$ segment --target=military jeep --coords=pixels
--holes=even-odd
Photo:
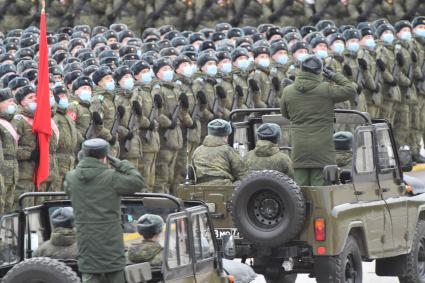
[[[268,282],[295,282],[297,273],[307,273],[321,283],[338,282],[362,283],[362,261],[375,261],[377,276],[398,276],[402,283],[425,282],[425,183],[404,173],[412,170],[409,148],[397,149],[390,122],[383,120],[371,120],[367,113],[348,110],[335,110],[335,131],[351,131],[354,135],[351,163],[342,169],[331,163],[323,169],[323,177],[328,185],[300,187],[286,175],[275,171],[259,171],[250,173],[246,179],[236,186],[205,186],[196,184],[196,172],[192,172],[184,185],[178,186],[177,197],[187,200],[203,200],[209,205],[217,239],[229,234],[235,241],[235,257],[250,261],[255,271],[264,275]],[[244,154],[256,146],[256,130],[262,123],[271,122],[279,124],[284,132],[280,146],[283,151],[290,152],[290,122],[281,116],[278,109],[235,110],[231,115],[233,132],[229,139],[229,144]]]
[[[244,278],[245,282],[250,282],[256,275],[249,266],[240,263],[224,261],[218,248],[207,206],[203,202],[195,201],[189,201],[185,202],[170,195],[137,193],[122,199],[122,223],[126,248],[140,236],[136,231],[137,219],[144,214],[149,213],[160,215],[165,221],[165,225],[162,238],[164,248],[162,266],[152,266],[148,263],[134,264],[130,262],[126,269],[126,278],[128,283],[153,282],[163,282],[188,283],[200,280],[219,283],[233,282],[235,278]],[[80,282],[80,276],[76,260],[59,260],[43,257],[33,257],[33,254],[42,243],[50,239],[52,228],[50,216],[56,209],[72,205],[65,193],[43,193],[26,193],[20,196],[19,201],[20,208],[18,212],[2,216],[0,220],[0,277],[3,283],[69,283]],[[27,198],[44,199],[39,206],[23,207],[23,200]],[[234,272],[231,276],[228,272]]]

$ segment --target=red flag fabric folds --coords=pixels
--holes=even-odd
[[[34,181],[38,189],[40,184],[48,178],[49,174],[49,143],[52,132],[49,86],[48,55],[48,48],[46,32],[46,17],[44,9],[41,14],[40,21],[39,57],[37,94],[37,106],[34,117],[34,121],[32,130],[34,134],[37,134],[40,156],[38,166],[36,165],[34,175]]]

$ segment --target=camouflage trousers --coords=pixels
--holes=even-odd
[[[155,152],[143,152],[138,168],[145,180],[147,187],[143,192],[152,192],[155,184],[155,165],[157,157],[157,153]]]
[[[412,154],[420,154],[422,134],[424,126],[423,123],[425,122],[423,119],[423,111],[425,111],[425,99],[422,97],[418,97],[417,101],[411,103],[409,107],[410,117],[410,130],[408,140],[408,145],[410,146]]]
[[[125,276],[124,271],[116,271],[118,272],[102,273],[94,273],[96,274],[88,273],[83,273],[82,276],[82,283],[125,283]]]
[[[11,183],[13,184],[4,183],[4,189],[2,189],[2,197],[1,201],[2,205],[0,214],[1,213],[8,213],[12,211],[13,211],[14,202],[15,196],[14,198],[15,188],[15,184]]]
[[[384,99],[383,105],[381,108],[380,114],[381,118],[383,118],[388,119],[394,126],[395,112],[395,103],[393,100],[389,99]]]
[[[53,186],[54,187],[54,191],[62,191],[62,186],[66,173],[74,169],[75,165],[75,160],[74,156],[71,155],[73,154],[57,154],[59,176],[57,177]]]
[[[294,174],[295,182],[296,182],[298,186],[324,186],[325,182],[323,174],[323,168],[295,168],[294,170]]]
[[[158,152],[155,171],[156,180],[154,188],[154,193],[170,193],[171,186],[173,182],[174,176],[174,171],[178,153],[178,150],[165,150],[163,149]]]
[[[35,192],[36,190],[33,180],[24,180],[20,179],[16,185],[16,186],[14,194],[14,201],[13,210],[17,210],[19,206],[18,201],[20,195],[27,192]],[[34,198],[30,197],[26,198],[25,197],[24,203],[23,203],[25,207],[32,206],[34,205]]]
[[[407,145],[409,145],[409,136],[411,129],[410,130],[411,125],[410,110],[409,106],[410,105],[405,102],[400,103],[396,104],[395,109],[395,113],[397,113],[397,115],[395,115],[394,122],[394,127],[395,139],[397,143],[398,146]]]

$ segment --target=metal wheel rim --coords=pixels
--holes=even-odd
[[[276,227],[281,222],[285,215],[285,211],[283,202],[277,194],[272,191],[267,189],[259,192],[252,195],[248,202],[248,209],[250,209],[249,217],[256,225],[261,227],[265,229],[272,229]]]
[[[344,266],[345,282],[348,283],[354,283],[356,282],[357,274],[358,273],[357,270],[353,255],[351,254],[349,254],[346,259]]]

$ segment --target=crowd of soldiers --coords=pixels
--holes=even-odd
[[[208,133],[208,123],[217,118],[228,120],[230,112],[234,109],[279,107],[282,89],[293,82],[301,64],[308,54],[314,54],[323,61],[323,65],[345,76],[357,85],[356,99],[338,104],[338,108],[354,109],[370,113],[371,118],[385,118],[393,122],[398,145],[410,145],[416,162],[425,162],[425,158],[420,155],[420,143],[425,131],[425,48],[425,17],[419,16],[410,21],[402,20],[391,24],[384,18],[369,22],[338,26],[331,20],[321,20],[314,26],[295,27],[291,26],[280,27],[272,24],[262,24],[257,27],[248,26],[237,28],[228,23],[217,23],[214,28],[205,28],[195,32],[178,30],[172,25],[144,29],[139,38],[124,24],[113,24],[108,27],[81,25],[59,28],[56,33],[48,32],[50,87],[50,103],[52,111],[52,136],[50,140],[50,176],[40,189],[44,191],[60,191],[65,173],[74,168],[81,145],[85,139],[100,138],[108,141],[115,156],[130,161],[143,175],[148,191],[169,193],[185,180],[187,162]],[[37,107],[36,91],[39,29],[33,26],[23,29],[12,29],[6,35],[0,34],[0,117],[2,196],[2,211],[11,211],[19,194],[35,190],[33,178],[39,155],[37,139],[32,130],[33,117]]]
[[[391,0],[154,0],[145,1],[137,0],[94,0],[90,1],[78,0],[47,0],[46,5],[49,15],[47,24],[53,31],[64,25],[71,26],[86,24],[92,26],[101,25],[108,26],[116,21],[125,24],[133,31],[140,36],[147,27],[160,27],[166,24],[171,24],[179,30],[196,30],[207,27],[212,27],[218,22],[228,22],[235,26],[257,26],[262,23],[270,23],[280,26],[300,26],[317,23],[320,19],[327,18],[334,19],[337,25],[352,24],[367,20],[372,21],[385,16],[391,23],[404,19],[411,19],[417,15],[423,15],[425,11],[425,5],[424,1],[414,0],[397,1]],[[6,0],[0,0],[0,30],[9,30],[17,28],[24,28],[38,21],[40,0],[29,1],[21,0],[16,1]]]

